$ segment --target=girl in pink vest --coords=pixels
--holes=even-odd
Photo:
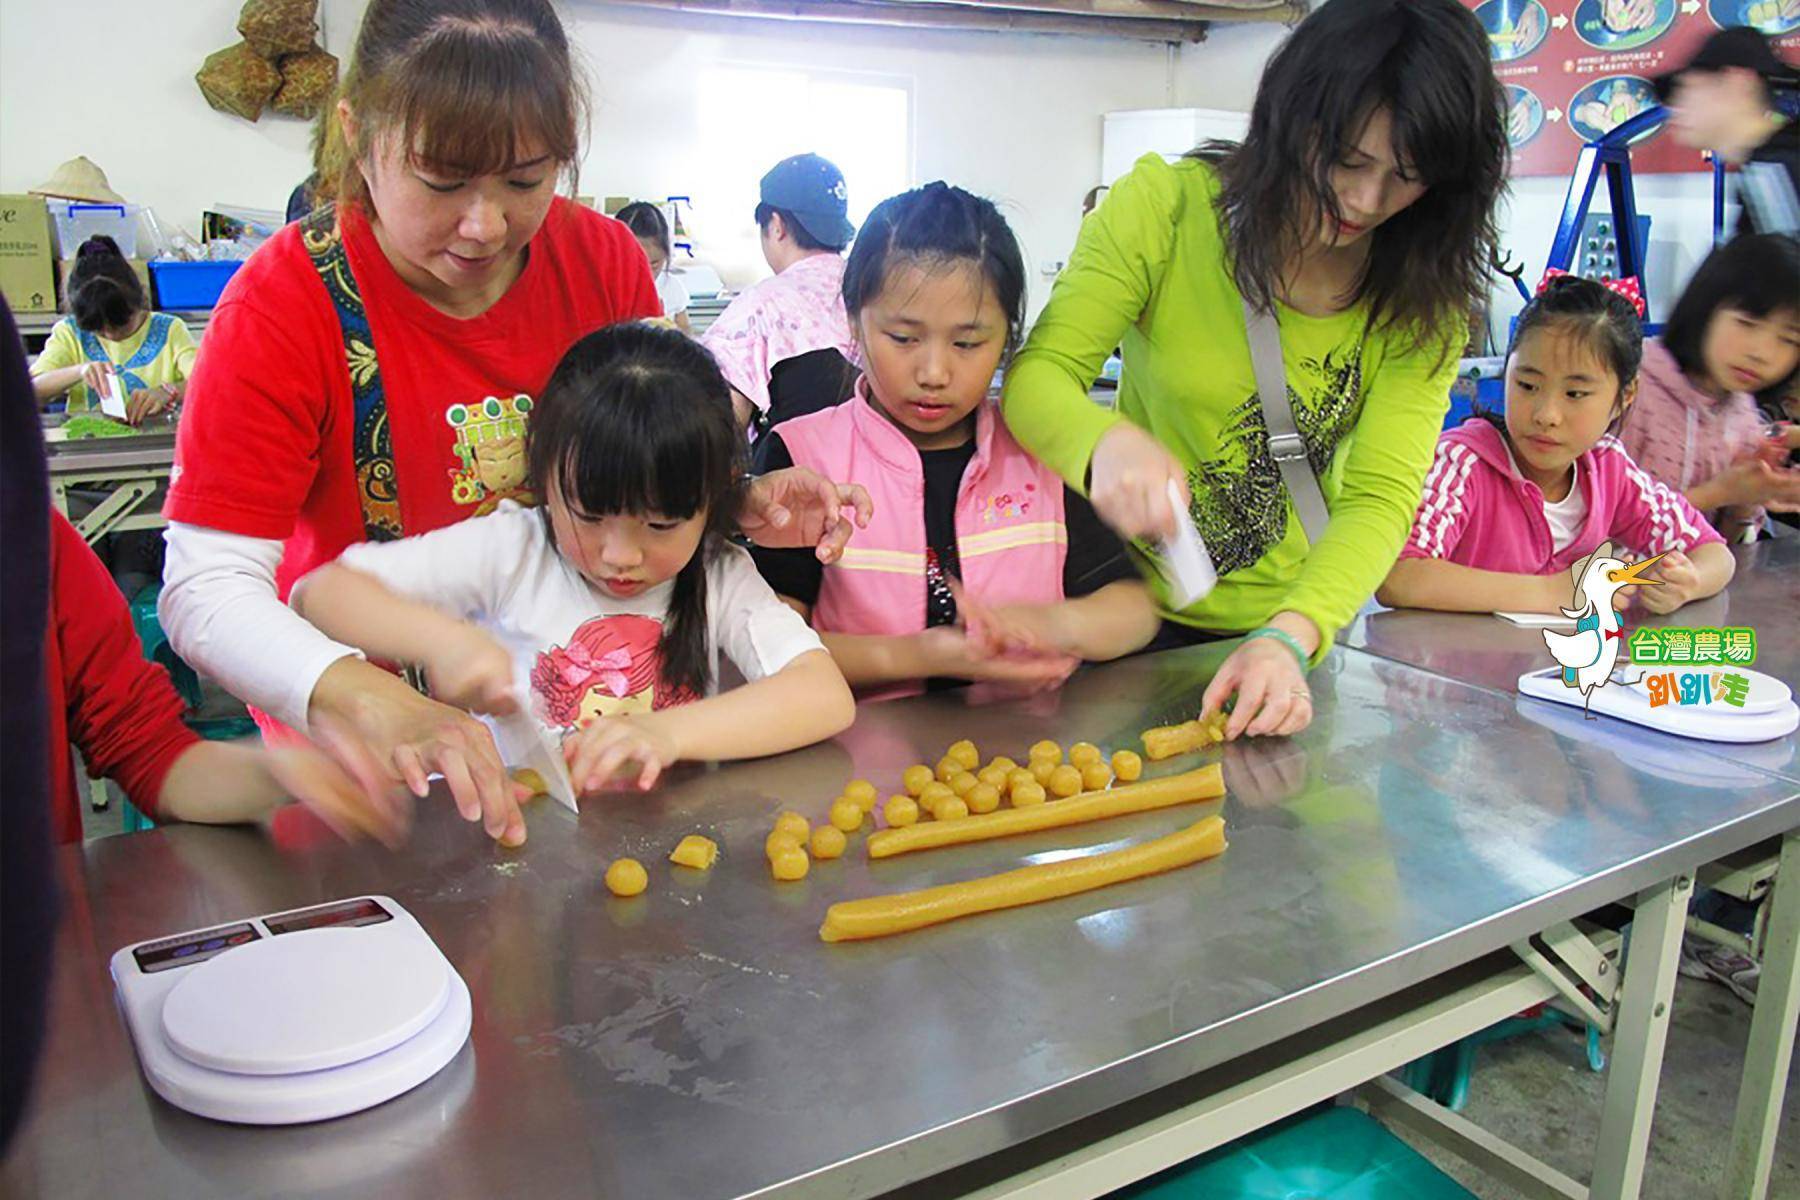
[[[1680,492],[1655,480],[1634,463],[1614,433],[1634,399],[1643,345],[1638,313],[1624,295],[1588,280],[1563,275],[1548,282],[1519,318],[1506,366],[1505,419],[1483,413],[1441,436],[1408,543],[1377,596],[1384,605],[1468,612],[1553,612],[1571,603],[1570,567],[1606,540],[1627,548],[1635,557],[1664,555],[1653,571],[1661,585],[1639,589],[1642,604],[1660,614],[1715,594],[1729,582],[1736,564],[1720,537]]]
[[[758,566],[776,591],[807,616],[851,683],[861,687],[958,680],[992,680],[1037,687],[1058,684],[1080,661],[1111,659],[1143,647],[1159,628],[1154,608],[1121,543],[1080,496],[1017,446],[989,397],[995,372],[1020,341],[1026,272],[1016,239],[991,202],[940,182],[883,201],[864,223],[846,266],[843,289],[846,309],[867,370],[848,402],[783,424],[759,444],[758,470],[829,464],[870,491],[875,515],[835,565],[822,566],[812,554],[755,551]]]

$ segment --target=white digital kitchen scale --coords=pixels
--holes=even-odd
[[[1717,742],[1752,743],[1778,739],[1800,727],[1800,709],[1788,684],[1772,676],[1748,668],[1732,667],[1729,672],[1747,677],[1750,686],[1743,707],[1728,706],[1717,699],[1706,705],[1682,705],[1674,701],[1652,708],[1648,688],[1643,682],[1622,683],[1616,672],[1613,681],[1593,691],[1589,710],[1596,716],[1612,717],[1680,736]],[[1560,665],[1522,674],[1518,684],[1521,695],[1582,709],[1585,702],[1581,690],[1565,686]],[[1639,677],[1645,672],[1661,674],[1664,668],[1624,667]],[[1714,673],[1704,668],[1687,668],[1688,672]]]
[[[471,1028],[471,1001],[466,984],[412,915],[388,896],[365,896],[157,939],[122,948],[110,960],[118,998],[146,1075],[155,1091],[173,1105],[212,1119],[252,1124],[289,1124],[327,1119],[369,1108],[415,1087],[441,1070],[462,1048]]]

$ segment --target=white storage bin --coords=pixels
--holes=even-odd
[[[84,241],[91,236],[104,235],[113,237],[125,258],[129,259],[138,257],[138,231],[141,206],[132,204],[100,204],[66,200],[50,199],[47,204],[56,234],[60,257],[73,260]]]

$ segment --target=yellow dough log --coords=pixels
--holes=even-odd
[[[1192,752],[1224,741],[1224,731],[1228,718],[1226,714],[1221,710],[1207,717],[1188,721],[1178,725],[1148,729],[1142,735],[1146,757],[1154,761]]]
[[[832,904],[820,929],[821,940],[833,942],[880,937],[910,931],[962,917],[1056,899],[1179,868],[1220,854],[1226,847],[1223,819],[1213,815],[1182,831],[1135,846],[1081,858],[1031,866],[992,876],[916,891]],[[1059,811],[1060,806],[1029,810],[1031,813]]]
[[[1220,764],[1211,764],[1196,770],[1127,785],[1050,804],[1011,809],[976,819],[887,829],[869,836],[866,847],[872,860],[911,852],[1028,833],[1217,798],[1225,794]]]

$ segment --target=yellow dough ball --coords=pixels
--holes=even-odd
[[[850,782],[843,790],[844,796],[855,801],[865,813],[872,812],[879,798],[877,790],[872,783],[866,780],[858,779]]]
[[[970,810],[965,800],[952,796],[942,801],[933,814],[935,818],[940,821],[958,820],[969,816]]]
[[[674,864],[700,870],[709,869],[716,862],[718,855],[718,845],[710,839],[700,835],[687,835],[678,845],[670,855],[670,861]]]
[[[966,797],[970,790],[977,786],[980,782],[974,774],[964,770],[950,780],[949,784],[954,794],[960,798]]]
[[[969,811],[978,814],[992,813],[1000,806],[1000,794],[998,788],[986,783],[978,783],[963,799]]]
[[[953,759],[946,757],[938,761],[934,770],[934,774],[937,781],[946,783],[953,777],[964,769],[961,763]]]
[[[896,795],[889,798],[884,808],[884,817],[888,827],[903,827],[915,824],[919,818],[919,809],[917,803],[910,797]]]
[[[1017,786],[1013,790],[1010,797],[1013,807],[1018,808],[1028,807],[1044,803],[1047,797],[1045,788],[1034,780]]]
[[[771,867],[774,878],[779,881],[796,881],[804,878],[810,869],[810,860],[805,850],[795,846],[771,856]]]
[[[847,841],[844,831],[833,825],[822,825],[813,831],[810,844],[812,857],[823,860],[835,859],[841,856],[846,849]]]
[[[1142,776],[1143,762],[1138,753],[1128,750],[1119,750],[1112,755],[1111,763],[1114,774],[1122,782],[1134,782]]]
[[[799,843],[804,844],[810,835],[811,825],[802,814],[791,811],[785,811],[778,816],[774,827],[776,831],[788,833]]]
[[[1047,786],[1050,792],[1060,798],[1065,798],[1077,794],[1082,788],[1082,771],[1073,765],[1064,765],[1056,767]]]
[[[990,764],[978,773],[978,781],[993,788],[998,792],[1004,792],[1007,787],[1010,771],[996,764]]]
[[[912,797],[917,797],[927,785],[934,781],[935,775],[931,767],[919,764],[907,768],[903,773],[902,782],[905,793]]]
[[[959,740],[951,745],[946,752],[946,758],[956,761],[967,771],[974,771],[980,763],[979,751],[973,742],[968,740]]]
[[[1082,779],[1083,789],[1087,791],[1096,791],[1105,789],[1112,781],[1112,771],[1105,761],[1090,763],[1082,769]]]
[[[1082,768],[1101,761],[1102,757],[1100,750],[1096,745],[1086,742],[1079,742],[1070,747],[1069,754],[1069,763],[1074,766]]]
[[[1010,774],[1013,771],[1019,769],[1019,764],[1009,757],[1005,756],[997,756],[990,765],[995,767],[1002,768]]]
[[[784,850],[801,848],[801,842],[790,832],[778,828],[770,833],[765,840],[765,852],[771,859]]]
[[[1033,758],[1028,769],[1034,780],[1039,786],[1047,786],[1053,773],[1061,765],[1059,761],[1047,758]]]
[[[947,783],[934,782],[926,786],[917,799],[920,808],[926,812],[936,815],[940,805],[949,800],[957,799],[956,793]]]
[[[1036,778],[1030,770],[1021,768],[1010,771],[1008,777],[1007,790],[1009,795],[1021,785],[1036,783]]]
[[[856,801],[844,797],[833,804],[829,812],[830,826],[845,833],[853,832],[861,828],[865,817],[864,811]]]
[[[621,897],[632,897],[640,894],[647,888],[648,880],[646,869],[637,861],[630,858],[622,858],[612,863],[607,869],[604,876],[605,885],[615,895]]]
[[[1056,763],[1060,763],[1062,758],[1062,749],[1060,745],[1053,741],[1046,739],[1036,743],[1030,748],[1029,757],[1035,759],[1046,758],[1052,760]]]

